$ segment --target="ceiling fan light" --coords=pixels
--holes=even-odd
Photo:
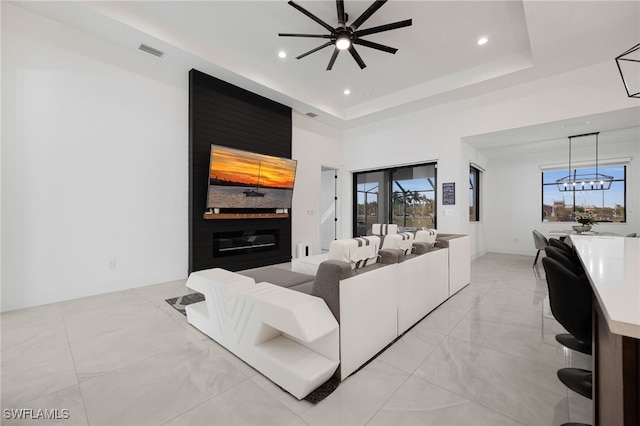
[[[336,45],[337,49],[342,50],[350,49],[348,48],[351,46],[351,42],[348,36],[339,36],[336,40]]]

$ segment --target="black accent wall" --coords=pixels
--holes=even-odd
[[[231,219],[204,219],[208,186],[208,169],[211,143],[268,155],[291,158],[292,125],[290,108],[193,69],[189,72],[189,272],[217,267],[235,271],[243,269],[291,261],[291,218]],[[237,254],[214,257],[214,235],[223,236],[241,232],[262,234],[271,231],[280,239],[273,250],[242,250]]]

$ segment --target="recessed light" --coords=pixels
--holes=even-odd
[[[343,93],[346,95],[349,95],[351,93],[350,89],[345,89]]]
[[[279,50],[278,56],[281,58],[285,58],[287,57],[287,53],[286,52],[281,50],[280,52]]]
[[[488,42],[488,38],[486,37],[482,37],[478,39],[477,44],[479,45],[483,45],[487,43]]]

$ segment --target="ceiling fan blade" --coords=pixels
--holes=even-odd
[[[406,20],[397,22],[383,25],[357,31],[354,32],[354,36],[359,37],[371,34],[392,30],[405,27],[412,25],[412,19],[408,19]]]
[[[322,49],[330,45],[332,45],[332,42],[328,42],[324,44],[307,52],[300,55],[296,57],[296,59],[300,59],[306,56]]]
[[[349,27],[354,31],[375,13],[387,0],[381,0],[379,1],[374,1],[374,3],[370,5],[368,9],[353,22]]]
[[[342,0],[336,0],[337,9],[338,21],[339,27],[344,28],[346,27],[346,18],[344,8],[344,1]]]
[[[325,28],[332,33],[335,33],[335,29],[328,24],[305,9],[292,1],[289,1],[288,4],[295,8],[299,11],[307,16]]]
[[[322,35],[316,34],[305,34],[285,33],[280,33],[277,35],[285,37],[300,37],[321,38],[331,38],[332,36],[333,35],[327,34]]]
[[[355,39],[352,43],[362,45],[367,47],[379,50],[389,53],[394,54],[396,53],[398,49],[387,46],[373,42],[365,40],[359,39]]]
[[[351,45],[348,49],[354,59],[360,67],[362,69],[364,69],[366,66],[362,59],[355,49],[353,45]]]
[[[327,71],[331,70],[340,51],[339,49],[335,48],[328,65],[326,69]]]

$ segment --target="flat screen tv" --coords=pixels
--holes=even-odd
[[[230,209],[234,211],[243,210],[290,209],[291,205],[297,164],[296,160],[255,153],[218,145],[211,145],[207,205],[207,209]]]

